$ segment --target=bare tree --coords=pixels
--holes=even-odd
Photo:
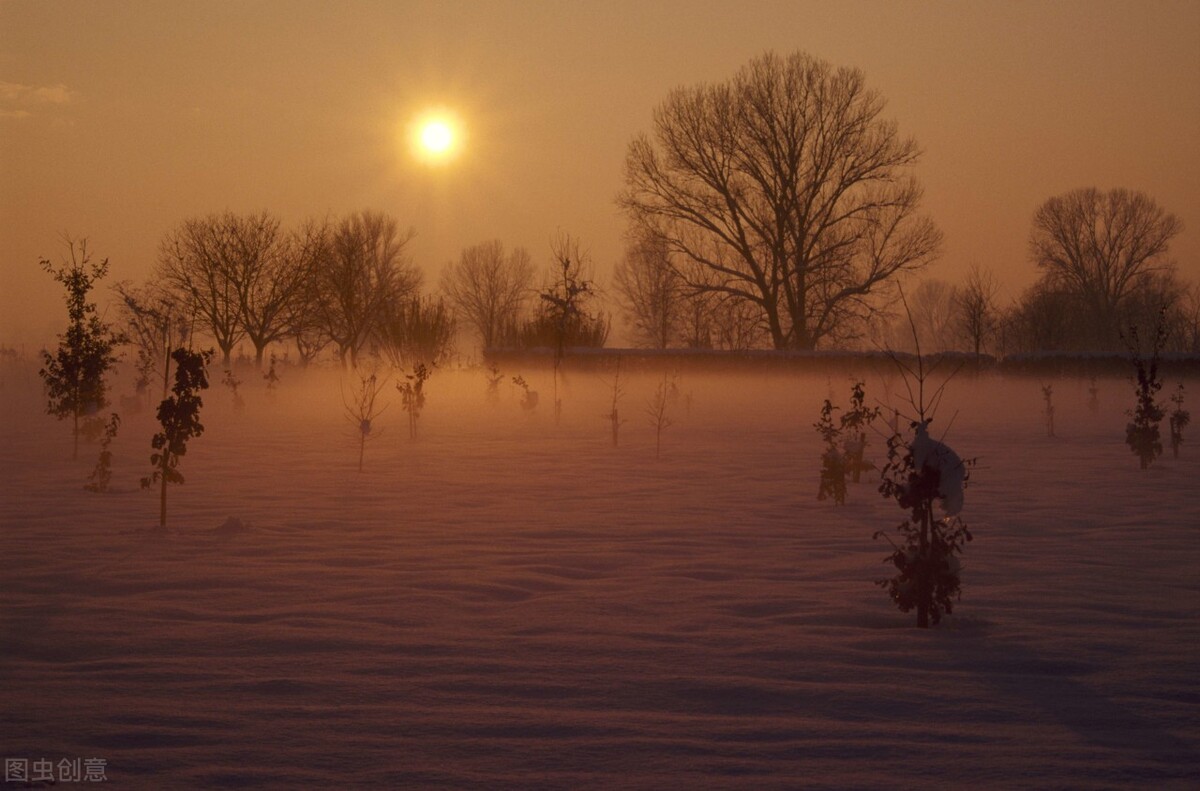
[[[420,284],[420,272],[405,254],[405,248],[414,236],[413,230],[401,234],[394,219],[381,213],[364,211],[344,218],[332,233],[326,259],[314,272],[315,286],[307,293],[318,300],[312,307],[320,317],[323,330],[337,347],[342,362],[358,367],[358,354],[376,332],[388,305],[398,303],[417,292]]]
[[[875,309],[870,296],[900,272],[919,268],[934,258],[942,237],[930,220],[916,215],[922,190],[906,172],[920,157],[916,142],[899,136],[895,123],[882,118],[884,103],[858,70],[834,67],[800,52],[784,58],[770,53],[751,62],[731,82],[673,91],[654,113],[655,139],[642,135],[629,144],[625,169],[625,188],[617,200],[636,230],[668,245],[682,279],[693,289],[727,294],[758,306],[775,348],[811,349],[825,339],[834,339]]]
[[[457,313],[475,328],[485,349],[494,347],[501,343],[505,332],[516,325],[526,301],[530,295],[533,271],[529,253],[523,248],[515,248],[506,255],[501,241],[493,240],[464,249],[457,263],[450,263],[442,272],[440,286]]]
[[[957,290],[951,283],[935,278],[922,279],[910,292],[906,287],[905,292],[912,314],[911,328],[919,339],[920,347],[927,352],[952,350],[955,345],[954,318],[954,306],[957,296]],[[905,319],[906,325],[911,320]]]
[[[235,252],[232,277],[237,289],[243,329],[254,347],[256,367],[261,368],[265,349],[271,343],[279,341],[289,335],[297,302],[302,295],[312,260],[307,245],[309,239],[302,235],[289,235],[282,230],[279,219],[265,213],[234,219],[230,231]]]
[[[120,299],[119,308],[126,336],[136,349],[137,358],[135,365],[138,372],[137,391],[139,395],[145,391],[154,375],[162,372],[159,368],[160,361],[169,360],[170,352],[186,343],[189,328],[187,311],[179,296],[155,279],[135,288],[128,282],[114,283],[113,290]],[[167,398],[168,381],[164,373],[161,399]]]
[[[306,220],[292,235],[291,242],[292,251],[299,261],[301,281],[287,318],[287,335],[295,343],[302,365],[308,366],[331,341],[326,329],[324,305],[322,291],[324,279],[323,270],[332,260],[332,247],[333,229],[328,219],[316,220]]]
[[[636,342],[651,348],[666,348],[676,342],[681,334],[687,308],[687,291],[683,280],[672,265],[668,245],[660,239],[651,237],[636,239],[628,245],[625,255],[614,267],[613,281],[617,292],[620,296],[626,320],[631,324]]]
[[[1039,351],[1060,351],[1080,348],[1078,340],[1083,334],[1079,319],[1080,313],[1083,308],[1078,297],[1042,279],[1029,288],[1001,319],[1003,353]]]
[[[1114,349],[1119,330],[1124,324],[1122,310],[1141,277],[1173,268],[1166,259],[1171,239],[1182,230],[1182,223],[1143,193],[1118,188],[1105,193],[1093,188],[1075,190],[1046,201],[1035,213],[1030,238],[1031,258],[1052,282],[1081,298],[1090,316],[1096,341]]]
[[[378,326],[376,340],[380,349],[392,364],[399,368],[414,366],[438,366],[450,357],[455,333],[455,323],[452,313],[441,298],[413,296],[402,301],[385,305]]]
[[[976,266],[971,269],[964,285],[955,290],[953,323],[959,334],[971,347],[975,355],[981,354],[987,341],[996,329],[998,319],[995,299],[998,289],[995,279],[991,272]]]
[[[228,213],[186,220],[166,235],[160,245],[157,276],[179,294],[198,328],[212,336],[222,354],[222,364],[228,365],[232,348],[245,336],[235,260],[238,254],[233,231],[238,223],[236,216]]]

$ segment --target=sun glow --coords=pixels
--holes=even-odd
[[[412,142],[415,154],[422,160],[431,164],[445,162],[455,157],[461,146],[461,125],[453,115],[445,111],[427,112],[419,117],[412,126]]]

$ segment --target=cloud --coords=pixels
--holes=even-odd
[[[42,86],[28,85],[0,80],[0,118],[14,118],[18,119],[30,117],[33,113],[31,108],[48,105],[66,105],[74,99],[74,93],[64,84]]]

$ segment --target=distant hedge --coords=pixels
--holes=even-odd
[[[565,364],[574,369],[608,370],[620,363],[623,370],[663,370],[729,372],[834,373],[894,373],[897,361],[914,366],[917,357],[910,353],[875,351],[787,351],[765,350],[726,351],[694,349],[571,348],[567,350]],[[1128,354],[1106,353],[1023,353],[1000,357],[954,352],[925,355],[926,367],[936,366],[945,372],[959,367],[965,373],[991,371],[1011,375],[1046,376],[1126,376],[1132,368]],[[527,349],[489,349],[484,352],[484,360],[503,369],[549,367],[553,365],[554,350],[547,348]],[[1160,367],[1164,376],[1200,376],[1200,354],[1163,353]]]

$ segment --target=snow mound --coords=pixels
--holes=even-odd
[[[929,419],[917,424],[915,438],[911,446],[914,464],[918,470],[927,466],[938,471],[940,475],[939,494],[944,512],[951,517],[960,513],[963,505],[966,474],[965,465],[957,453],[943,443],[930,437],[928,431]]]

